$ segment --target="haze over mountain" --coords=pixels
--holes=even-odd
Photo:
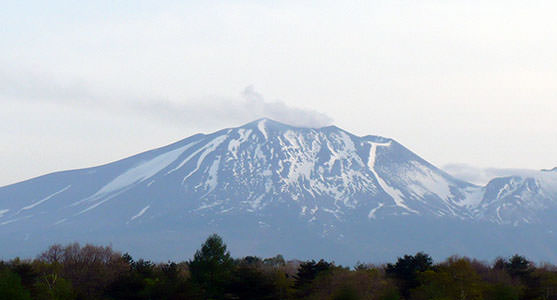
[[[538,260],[557,261],[557,255],[553,250],[557,244],[553,231],[557,209],[557,173],[555,169],[494,178],[483,187],[456,178],[429,163],[390,138],[369,135],[360,137],[333,126],[318,128],[294,127],[267,119],[260,119],[237,128],[224,129],[211,134],[197,134],[172,144],[98,167],[53,173],[0,188],[0,253],[5,256],[34,255],[52,243],[76,241],[112,244],[115,248],[130,249],[134,255],[163,260],[189,257],[209,233],[217,232],[223,236],[235,255],[250,254],[270,256],[281,250],[286,257],[308,258],[326,257],[341,263],[353,263],[357,260],[383,261],[410,252],[423,250],[438,258],[459,254],[488,259],[517,252]]]
[[[495,168],[482,168],[464,164],[447,164],[442,167],[442,169],[451,175],[462,180],[479,185],[485,185],[489,183],[489,181],[496,177],[520,176],[527,177],[536,176],[540,170],[528,169]],[[547,170],[546,168],[541,170]]]

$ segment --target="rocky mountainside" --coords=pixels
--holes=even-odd
[[[120,245],[144,255],[163,259],[180,257],[180,252],[195,248],[208,232],[221,232],[238,251],[256,251],[262,255],[283,249],[277,245],[291,245],[290,254],[301,256],[318,255],[313,247],[318,242],[331,250],[321,249],[324,255],[335,259],[341,253],[353,253],[356,259],[383,257],[416,248],[424,251],[427,243],[439,255],[463,254],[476,247],[473,237],[495,242],[494,247],[513,241],[502,232],[527,232],[531,238],[554,239],[551,231],[557,206],[557,171],[541,171],[528,176],[494,178],[484,188],[454,178],[416,155],[394,140],[377,136],[358,137],[334,126],[315,129],[293,127],[267,119],[261,119],[237,128],[225,129],[208,135],[198,134],[170,145],[98,167],[54,173],[0,188],[0,237],[3,241],[0,250],[7,255],[20,254],[22,247],[32,254],[52,243],[77,240]],[[382,250],[372,249],[364,253],[372,241],[379,242]],[[546,245],[532,253],[543,259]],[[433,235],[420,237],[420,229]],[[485,234],[499,235],[494,241]],[[499,251],[487,255],[502,255],[507,252]],[[437,235],[446,240],[430,240]],[[457,238],[461,233],[471,238]]]

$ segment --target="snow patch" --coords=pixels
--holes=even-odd
[[[450,190],[450,183],[444,178],[440,175],[434,172],[430,169],[417,162],[413,161],[410,163],[415,167],[412,171],[408,172],[408,176],[413,182],[417,183],[423,187],[428,191],[433,193],[439,196],[442,200],[447,201],[451,198],[452,194]]]
[[[467,188],[464,192],[465,194],[465,198],[458,202],[455,202],[456,205],[463,207],[475,208],[479,206],[483,198],[484,193],[481,188],[477,187],[470,187],[472,188]]]
[[[220,163],[220,156],[215,160],[214,160],[211,166],[208,171],[207,179],[205,183],[205,186],[209,189],[207,193],[207,194],[213,191],[216,187],[218,183],[218,171]]]
[[[376,217],[375,214],[377,210],[378,210],[384,206],[384,203],[379,203],[379,205],[371,210],[370,211],[368,215],[368,218],[373,219],[377,218]]]
[[[129,186],[113,194],[94,204],[86,208],[79,212],[74,216],[76,216],[80,215],[95,208],[104,203],[118,196],[124,192],[125,192],[131,188],[131,186]],[[97,200],[102,199],[103,195],[98,195],[98,193],[94,195],[85,199],[79,201],[71,205],[71,206],[75,206],[83,202],[93,201]]]
[[[254,200],[249,202],[250,205],[253,210],[257,210],[261,208],[261,206],[262,200],[265,195],[266,194],[261,194]]]
[[[16,222],[17,221],[18,221],[31,218],[34,215],[30,215],[22,217],[9,220],[8,220],[4,222],[0,223],[0,225],[5,225]]]
[[[65,222],[66,220],[67,222],[67,218],[64,218],[52,224],[54,225],[58,225]]]
[[[220,211],[220,214],[224,214],[229,212],[233,210],[235,208],[226,208],[228,209],[224,209]]]
[[[176,167],[168,171],[166,174],[167,175],[176,171],[182,167],[193,157],[197,154],[205,149],[209,144],[208,144],[203,147],[195,151],[185,159]],[[197,141],[193,143],[186,149],[184,151],[188,150],[192,146],[197,144],[202,141]]]
[[[258,221],[259,227],[262,228],[266,228],[270,227],[270,225],[264,222],[260,221]]]
[[[340,132],[340,137],[344,145],[344,151],[348,152],[349,153],[354,153],[356,149],[355,150],[355,146],[352,140],[349,135],[343,132]]]
[[[114,179],[109,183],[101,188],[96,194],[105,194],[113,192],[135,183],[144,181],[152,177],[168,166],[173,162],[186,150],[193,145],[189,144],[187,145],[160,155],[148,161],[142,163],[128,170]]]
[[[28,210],[33,208],[43,203],[61,193],[67,190],[72,186],[70,185],[67,186],[61,190],[58,191],[42,199],[22,208],[21,208],[20,212],[24,210]],[[0,217],[1,215],[1,210],[0,212]]]
[[[238,129],[239,139],[231,139],[229,142],[228,147],[228,151],[232,153],[233,157],[237,159],[237,152],[241,144],[248,140],[249,137],[253,130],[249,129]]]
[[[268,139],[268,136],[266,131],[265,122],[266,124],[266,119],[262,119],[264,120],[259,121],[257,125],[258,129],[263,135],[266,140]]]
[[[500,212],[501,207],[499,206],[498,208],[497,206],[496,213],[498,221],[499,224],[503,224],[503,221],[501,217]]]
[[[0,223],[0,225],[6,225],[17,221],[20,219],[15,218],[17,219],[13,219]]]
[[[314,214],[318,211],[319,207],[315,206],[314,208],[310,210],[311,214],[314,215],[316,215]]]
[[[368,142],[370,145],[370,149],[368,161],[368,165],[369,169],[373,174],[377,180],[381,188],[392,198],[396,205],[407,210],[408,211],[419,215],[419,212],[410,208],[406,205],[404,200],[402,197],[403,195],[401,191],[388,185],[379,175],[374,168],[376,159],[376,151],[378,146],[387,147],[391,145],[390,141],[387,143],[380,143]]]
[[[326,142],[326,146],[330,153],[330,157],[327,163],[328,167],[328,171],[331,172],[336,162],[339,161],[339,162],[346,161],[348,168],[350,168],[352,162],[356,162],[360,166],[364,166],[363,161],[357,153],[354,142],[350,136],[344,132],[340,131],[339,134],[335,134],[331,136],[331,140],[327,139]]]
[[[132,221],[142,216],[150,207],[150,205],[147,205],[147,206],[140,210],[136,215],[132,216],[130,220],[128,221]]]
[[[202,150],[206,150],[199,156],[197,163],[197,165],[195,169],[185,176],[181,183],[183,183],[191,176],[198,171],[201,166],[202,163],[207,155],[214,151],[221,143],[225,141],[228,136],[227,135],[223,135],[216,138],[202,148],[191,155],[181,164],[183,164],[194,156]]]
[[[536,178],[537,181],[542,188],[545,193],[550,194],[557,195],[557,173],[556,171],[553,171],[549,172],[540,172]]]
[[[288,144],[281,142],[283,141],[279,138],[285,158],[279,161],[279,174],[282,174],[284,167],[287,167],[287,174],[284,179],[285,183],[289,185],[296,183],[300,178],[311,179],[312,171],[314,170],[317,159],[317,154],[320,150],[321,146],[315,139],[311,144],[306,144],[294,131],[289,130],[283,135]],[[282,164],[283,160],[287,164]]]
[[[333,215],[337,220],[341,221],[341,217],[338,215],[343,213],[341,212],[343,211],[341,211],[337,209],[338,210],[333,210],[325,208],[322,209],[322,210],[327,213],[329,213]]]
[[[208,209],[219,205],[222,204],[222,201],[218,201],[208,204],[206,203],[202,205],[196,209],[194,210],[196,211]]]
[[[309,179],[313,170],[315,165],[315,161],[306,159],[301,161],[291,160],[291,163],[287,177],[287,183],[291,184],[295,182],[300,178],[304,178]]]

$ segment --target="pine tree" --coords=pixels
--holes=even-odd
[[[420,284],[417,277],[418,273],[428,270],[433,266],[433,260],[429,255],[419,251],[415,256],[409,255],[405,255],[401,259],[400,256],[395,264],[387,264],[386,269],[386,274],[397,280],[401,292],[404,297],[409,298],[410,290],[415,288]]]
[[[225,292],[226,285],[229,281],[233,267],[233,261],[227,248],[221,237],[214,233],[202,244],[201,249],[197,250],[194,256],[193,260],[189,261],[189,267],[191,275],[191,280],[202,288],[208,299],[221,299]]]

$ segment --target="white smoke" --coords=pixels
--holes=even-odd
[[[317,128],[329,125],[332,123],[333,119],[327,115],[313,110],[308,110],[291,107],[280,101],[272,102],[266,102],[262,95],[254,90],[253,86],[247,86],[242,93],[242,94],[245,99],[246,110],[250,115],[251,118],[266,117],[281,122],[296,126],[304,127]]]
[[[216,128],[242,124],[264,117],[295,126],[317,128],[330,125],[333,119],[324,113],[290,106],[280,101],[269,102],[251,86],[247,87],[240,93],[240,97],[208,97],[201,99],[182,101],[171,101],[162,97],[154,96],[137,95],[128,91],[124,92],[90,86],[83,81],[71,82],[57,82],[41,74],[11,74],[0,71],[0,101],[30,101],[51,103],[117,113],[132,114],[139,114],[184,126],[194,126],[198,128]]]
[[[281,101],[267,102],[260,93],[256,92],[252,86],[248,86],[241,93],[241,99],[212,97],[186,103],[177,103],[168,101],[151,99],[152,100],[141,102],[128,102],[127,108],[140,113],[149,114],[167,120],[173,120],[188,125],[201,125],[211,127],[225,127],[234,124],[240,124],[250,122],[257,119],[265,117],[280,122],[295,126],[301,127],[318,128],[332,124],[333,119],[327,115],[313,110],[308,110],[290,106]]]

